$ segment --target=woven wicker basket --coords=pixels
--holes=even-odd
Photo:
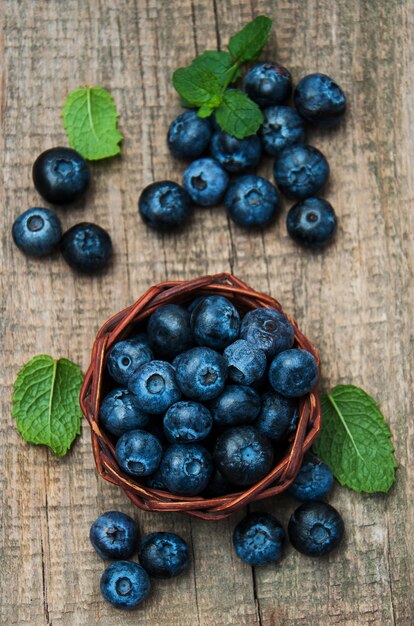
[[[208,499],[200,496],[192,497],[180,496],[147,487],[121,470],[116,460],[114,444],[110,437],[101,429],[98,420],[100,401],[105,395],[108,382],[105,367],[108,354],[114,343],[142,329],[148,316],[159,306],[169,303],[187,304],[200,295],[223,295],[230,299],[241,313],[259,307],[274,308],[282,312],[280,304],[269,296],[257,292],[235,277],[225,273],[216,275],[201,277],[193,280],[165,282],[152,287],[133,305],[115,315],[102,326],[95,339],[90,363],[81,392],[80,403],[91,429],[92,447],[98,472],[107,481],[120,486],[135,505],[143,510],[181,512],[197,517],[209,520],[223,519],[249,503],[276,495],[284,491],[295,478],[300,467],[304,452],[308,450],[319,431],[321,418],[320,404],[317,389],[301,399],[297,429],[289,444],[285,455],[266,477],[246,490]],[[319,363],[319,356],[309,341],[299,330],[294,320],[287,316],[295,329],[295,345],[312,353]]]

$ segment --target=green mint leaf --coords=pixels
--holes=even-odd
[[[212,113],[214,109],[211,105],[207,103],[208,104],[203,104],[199,109],[197,113],[197,115],[201,118],[205,118],[209,117]]]
[[[39,355],[30,360],[19,372],[14,386],[12,416],[16,419],[18,430],[25,441],[35,444],[45,444],[58,456],[64,456],[80,431],[80,426],[82,414],[79,402],[79,394],[83,380],[83,376],[79,366],[66,359],[60,359],[56,361],[47,355]]]
[[[396,464],[389,426],[374,399],[361,389],[352,385],[338,385],[327,395],[322,397],[322,428],[314,448],[315,452],[332,470],[339,483],[355,491],[368,493],[387,492],[391,487],[395,479]]]
[[[206,51],[194,59],[193,64],[214,74],[218,79],[222,86],[228,84],[228,81],[233,82],[232,75],[237,69],[231,56],[228,52],[222,51]]]
[[[216,109],[215,114],[216,120],[222,130],[239,139],[242,139],[248,136],[256,133],[263,121],[263,115],[258,105],[248,98],[246,94],[236,90],[229,90],[224,93],[223,100],[220,106]]]
[[[222,86],[217,76],[208,69],[194,62],[189,66],[184,68],[180,68],[175,71],[173,75],[173,85],[179,95],[192,105],[199,107],[205,104],[210,103],[213,98],[221,98]]]
[[[248,24],[240,31],[230,39],[228,46],[232,58],[240,64],[248,61],[257,59],[268,39],[272,25],[272,20],[265,16],[259,16]]]
[[[109,92],[99,87],[77,89],[69,94],[65,101],[62,112],[64,127],[68,136],[70,145],[82,155],[86,160],[98,160],[114,156],[120,153],[120,148],[119,144],[123,137],[117,127],[119,116],[113,98]]]

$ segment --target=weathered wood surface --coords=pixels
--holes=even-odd
[[[0,152],[3,163],[1,193],[2,405],[0,454],[2,507],[1,624],[71,626],[134,624],[161,626],[391,625],[408,626],[414,623],[413,590],[413,397],[413,325],[414,79],[413,2],[340,0],[333,1],[217,0],[120,0],[116,2],[72,0],[2,0],[3,35],[1,43],[2,130]],[[230,532],[237,518],[221,523],[204,523],[176,515],[145,514],[132,510],[124,495],[95,476],[87,425],[70,454],[60,461],[44,449],[26,445],[17,434],[10,416],[11,385],[20,366],[37,352],[69,357],[86,368],[95,331],[108,316],[131,302],[151,284],[169,278],[184,278],[227,270],[279,299],[321,351],[325,387],[342,382],[358,383],[377,398],[392,426],[399,463],[398,480],[389,496],[365,497],[337,488],[333,500],[345,517],[347,536],[344,546],[326,560],[307,559],[289,548],[282,564],[253,571],[234,558]],[[173,69],[207,47],[214,48],[259,12],[276,20],[268,54],[290,67],[296,79],[309,71],[322,70],[336,77],[349,95],[350,111],[345,124],[335,131],[309,138],[328,155],[333,173],[326,194],[339,212],[340,226],[336,243],[323,254],[305,254],[288,239],[284,226],[287,204],[277,224],[262,233],[249,234],[230,224],[221,208],[198,210],[191,226],[183,234],[160,236],[149,231],[137,217],[136,204],[141,187],[158,178],[180,179],[182,166],[169,156],[165,142],[166,129],[178,106],[170,81]],[[12,244],[10,229],[15,215],[40,201],[31,183],[31,164],[40,151],[65,141],[59,111],[66,93],[84,83],[109,87],[119,107],[125,140],[121,158],[93,166],[93,192],[77,207],[60,212],[65,227],[84,220],[95,220],[111,231],[116,251],[113,267],[101,278],[76,277],[58,256],[41,262],[25,259]],[[175,581],[157,583],[151,598],[134,614],[121,614],[101,601],[98,582],[104,565],[88,544],[89,525],[100,512],[114,507],[134,514],[142,530],[175,529],[194,547],[191,571]],[[287,521],[293,503],[283,498],[259,505]]]

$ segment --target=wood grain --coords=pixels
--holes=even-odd
[[[1,45],[1,248],[1,332],[2,336],[0,474],[1,498],[1,624],[71,626],[81,625],[150,624],[154,626],[258,626],[389,625],[408,626],[414,623],[413,586],[414,465],[413,388],[413,326],[414,78],[413,1],[300,0],[157,0],[90,0],[0,0],[3,29]],[[332,500],[346,519],[347,542],[327,560],[307,559],[289,548],[281,564],[253,571],[235,558],[231,544],[231,531],[239,516],[214,525],[176,515],[155,515],[134,511],[121,492],[96,478],[87,427],[67,458],[57,459],[44,449],[26,445],[16,433],[10,414],[11,387],[19,367],[35,353],[69,357],[86,368],[94,335],[105,318],[133,301],[154,282],[228,270],[252,285],[278,298],[321,352],[324,386],[353,381],[375,396],[392,426],[399,465],[398,481],[388,496],[361,496],[337,487]],[[190,228],[183,233],[160,236],[148,230],[137,217],[136,203],[141,188],[156,179],[180,179],[182,166],[169,156],[164,139],[169,122],[179,109],[170,81],[173,69],[188,62],[195,52],[225,44],[228,36],[254,16],[263,13],[275,18],[275,26],[267,53],[291,68],[295,79],[312,71],[322,70],[336,77],[348,94],[350,110],[345,124],[333,132],[310,134],[309,141],[324,150],[333,171],[326,195],[337,210],[341,226],[335,243],[323,254],[303,253],[287,236],[284,224],[287,202],[276,225],[260,233],[248,233],[229,223],[221,208],[197,210]],[[66,93],[84,83],[109,88],[118,104],[125,141],[121,158],[93,166],[93,191],[78,206],[59,211],[65,228],[79,221],[94,220],[111,231],[115,247],[114,265],[100,278],[75,276],[58,256],[38,262],[24,258],[12,244],[10,229],[15,216],[30,205],[43,204],[32,187],[30,171],[33,160],[44,149],[65,142],[59,111]],[[119,614],[100,599],[99,580],[104,564],[89,547],[88,528],[98,514],[113,507],[133,514],[143,532],[165,528],[181,533],[192,546],[194,558],[190,572],[176,580],[156,583],[152,597],[134,614]],[[286,521],[294,505],[284,497],[257,505]],[[261,170],[270,176],[270,161]]]

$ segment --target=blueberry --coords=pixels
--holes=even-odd
[[[135,371],[142,365],[152,360],[153,356],[152,352],[148,344],[143,341],[139,336],[130,339],[117,342],[112,348],[109,354],[107,365],[109,373],[115,381],[122,385],[127,385],[130,378]]]
[[[258,481],[268,474],[272,467],[273,457],[273,447],[268,439],[251,426],[240,426],[226,429],[217,439],[213,455],[216,466],[228,480],[237,485],[248,486]]]
[[[125,433],[121,436],[116,445],[116,456],[119,464],[124,471],[134,476],[139,477],[149,476],[156,471],[160,463],[163,452],[161,444],[157,438],[150,433],[143,430],[133,430]]]
[[[253,227],[262,226],[270,222],[275,216],[279,205],[280,197],[276,188],[268,180],[256,175],[244,175],[237,178],[230,184],[224,199],[224,203],[227,211],[234,222],[244,227]]]
[[[136,396],[138,403],[143,411],[152,414],[160,414],[165,412],[169,407],[180,399],[181,393],[176,381],[175,368],[169,363],[164,361],[154,360],[142,365],[134,372],[129,381],[129,390]]]
[[[84,158],[77,152],[71,148],[63,147],[56,147],[45,151],[39,155],[33,166],[32,173],[34,185],[39,194],[49,202],[53,204],[67,204],[78,200],[86,191],[90,182],[90,172],[89,167]]]
[[[147,477],[146,479],[146,483],[150,488],[159,490],[163,491],[167,491],[167,488],[162,478],[161,473],[159,468],[153,475]]]
[[[180,443],[197,442],[206,438],[211,430],[213,422],[213,418],[210,412],[206,407],[199,403],[191,401],[180,401],[171,406],[167,411],[163,418],[164,432],[167,438],[170,443]]]
[[[140,196],[138,205],[140,214],[145,223],[156,230],[169,231],[170,229],[182,226],[189,217],[193,210],[191,199],[186,190],[176,183],[171,181],[160,181],[148,185],[142,192]]]
[[[281,441],[287,437],[295,428],[298,417],[298,406],[296,400],[290,398],[286,398],[275,392],[271,391],[264,394],[261,401],[261,409],[258,417],[252,425],[265,436],[274,441]]]
[[[107,231],[98,225],[85,222],[74,225],[67,231],[63,235],[61,242],[61,252],[66,262],[74,269],[80,272],[87,273],[92,273],[100,271],[107,265],[112,255],[112,244],[110,236]]]
[[[188,312],[191,314],[196,307],[206,296],[199,296],[190,302],[190,303],[187,307]]]
[[[222,131],[216,131],[213,135],[210,146],[213,157],[229,172],[240,172],[245,171],[256,166],[260,159],[262,150],[261,146],[261,142],[258,136],[254,135],[249,136],[243,139],[238,139]]]
[[[115,389],[108,394],[103,400],[100,407],[99,416],[99,420],[106,431],[118,437],[124,433],[132,430],[145,428],[148,424],[149,416],[142,412],[134,396],[127,389]]]
[[[206,490],[206,495],[215,497],[225,495],[234,491],[237,489],[217,468],[215,468]]]
[[[284,67],[273,62],[267,61],[253,67],[245,74],[243,85],[245,90],[249,97],[261,107],[267,107],[276,104],[280,104],[284,102],[289,98],[292,88],[292,81],[290,72]]]
[[[116,511],[105,512],[95,520],[90,529],[90,540],[97,553],[104,559],[127,559],[133,554],[136,548],[138,539],[138,532],[137,527],[133,519],[124,513]]]
[[[194,202],[202,206],[212,206],[219,203],[227,188],[229,180],[228,174],[218,162],[210,158],[203,158],[192,162],[185,170],[183,176],[183,185],[186,190]]]
[[[29,209],[15,219],[12,229],[12,236],[15,244],[23,253],[29,256],[40,257],[45,256],[51,253],[57,248],[62,236],[62,230],[60,220],[54,211],[44,208],[37,207]]]
[[[109,565],[101,576],[100,587],[101,593],[105,600],[115,607],[122,609],[133,609],[149,596],[151,585],[149,577],[144,568],[134,562],[128,561],[118,561]]]
[[[190,350],[178,356],[174,362],[176,369],[176,374],[177,382],[183,394],[194,400],[203,401],[209,400],[218,396],[224,388],[227,375],[227,365],[224,357],[217,352],[209,348],[203,347],[198,347]]]
[[[240,317],[238,311],[231,302],[227,298],[220,296],[207,296],[201,301],[193,311],[191,315],[191,326],[195,339],[198,344],[212,348],[216,350],[221,350],[236,340],[239,334],[240,326]]]
[[[332,489],[334,481],[332,472],[328,466],[319,459],[313,455],[307,454],[303,461],[299,472],[295,480],[288,489],[288,493],[301,502],[316,500],[322,500],[329,494]]]
[[[153,532],[143,537],[139,544],[138,555],[141,564],[150,576],[159,579],[168,579],[179,575],[189,568],[189,555],[186,542],[176,534],[168,532]]]
[[[260,134],[264,152],[271,156],[275,156],[286,148],[303,141],[304,137],[304,124],[303,120],[293,108],[286,106],[272,106],[263,110],[264,121],[260,129]]]
[[[239,339],[225,349],[223,354],[227,362],[228,368],[228,377],[231,382],[243,385],[251,385],[261,379],[265,373],[267,361],[265,353],[254,345],[243,339]]]
[[[244,517],[236,526],[233,533],[233,543],[237,556],[246,563],[252,566],[260,566],[277,561],[281,558],[283,548],[285,541],[285,533],[279,521],[272,515],[265,513],[253,512]]]
[[[260,410],[260,397],[254,389],[246,386],[228,385],[220,395],[211,402],[210,406],[214,419],[219,426],[233,426],[250,423],[254,421],[258,415]]]
[[[306,144],[298,144],[285,149],[276,157],[273,170],[275,180],[282,192],[287,196],[291,198],[303,199],[311,196],[315,194],[324,186],[328,179],[329,175],[329,166],[327,160],[317,148]]]
[[[269,375],[270,382],[274,390],[283,395],[289,398],[294,398],[302,396],[310,392],[315,386],[318,381],[319,376],[318,367],[315,357],[309,352],[305,350],[295,349],[290,349],[280,353],[275,357],[270,366]]]
[[[327,503],[319,501],[306,502],[296,509],[289,520],[288,529],[289,538],[294,548],[306,555],[313,556],[322,556],[327,554],[333,550],[340,542],[344,533],[344,524],[342,518],[336,509]]]
[[[285,315],[274,309],[269,309],[261,307],[248,312],[243,319],[241,326],[240,337],[265,352],[267,357],[271,357],[280,351],[288,349],[293,345],[294,339],[294,330],[290,322]]]
[[[150,344],[156,354],[163,358],[169,359],[190,348],[194,344],[190,324],[190,314],[185,308],[175,304],[168,304],[160,307],[150,316],[147,329]]]
[[[337,222],[336,216],[333,208],[330,203],[323,199],[315,197],[311,197],[297,203],[289,210],[287,217],[287,229],[289,234],[295,241],[304,246],[311,247],[321,247],[329,243],[332,239],[336,230]]]
[[[194,159],[200,157],[207,149],[210,141],[212,130],[211,125],[209,120],[200,118],[195,110],[189,110],[179,115],[171,124],[169,128],[167,138],[168,146],[171,152],[175,157],[185,159]]]
[[[334,82],[328,75],[318,73],[308,75],[301,79],[296,88],[294,94],[294,103],[300,115],[310,122],[319,127],[330,127],[336,125],[341,119],[346,109],[346,98],[344,93],[337,83]]]
[[[213,468],[211,455],[205,448],[198,444],[191,444],[174,444],[168,448],[163,457],[160,466],[162,479],[170,492],[174,494],[192,496],[199,494],[206,488],[212,474]]]

